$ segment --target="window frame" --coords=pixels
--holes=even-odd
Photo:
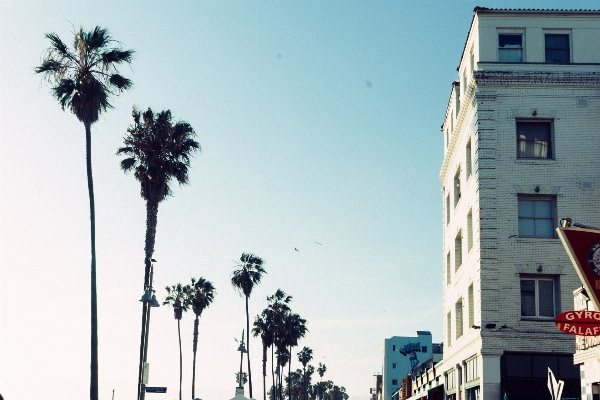
[[[517,218],[518,222],[517,226],[518,236],[520,238],[554,239],[556,239],[557,235],[555,229],[557,226],[557,205],[556,196],[552,195],[526,195],[520,194],[517,198]],[[549,218],[539,217],[537,219],[535,215],[532,217],[520,215],[520,207],[521,201],[533,201],[535,202],[550,201],[551,212],[552,214],[551,218],[552,220],[551,224],[552,228],[550,230],[551,234],[550,236],[544,235],[539,235],[535,233],[535,220],[546,220]],[[534,235],[526,235],[521,232],[521,221],[526,219],[534,221]]]
[[[461,168],[459,165],[456,172],[453,180],[454,208],[456,208],[460,200],[462,194],[461,189]]]
[[[522,159],[527,160],[555,160],[554,142],[555,144],[554,135],[554,119],[515,119],[516,141],[516,158],[520,160]],[[526,144],[525,154],[528,152],[528,146],[535,146],[535,140],[528,139],[522,140],[520,138],[521,131],[520,128],[521,124],[549,124],[548,141],[548,153],[547,157],[529,157],[521,155],[520,145],[523,140]],[[526,134],[529,132],[524,132],[522,133]]]
[[[461,296],[455,304],[455,336],[456,340],[463,336],[464,330],[463,307],[463,299]]]
[[[497,45],[498,53],[498,61],[504,63],[524,63],[524,31],[501,31],[497,33],[498,37]],[[500,45],[501,36],[521,36],[521,42],[520,47],[506,47]],[[510,54],[510,50],[520,50],[520,60],[502,59],[502,54]]]
[[[456,237],[455,238],[454,261],[454,270],[455,272],[459,270],[463,263],[463,245],[462,247],[463,238],[462,229],[460,229],[457,233]]]
[[[559,295],[560,291],[559,284],[559,277],[554,275],[521,275],[519,279],[520,301],[520,307],[521,309],[520,314],[521,320],[540,321],[554,321],[555,317],[560,313],[560,303]],[[552,282],[552,295],[551,295],[553,302],[553,316],[544,316],[540,315],[540,295],[539,282],[543,282]],[[535,315],[524,315],[523,310],[523,288],[522,283],[525,281],[534,281],[534,288],[535,292],[534,296],[535,308]]]
[[[563,64],[563,65],[572,63],[572,53],[571,32],[557,31],[544,31],[544,62],[548,64]],[[549,36],[566,36],[567,40],[568,47],[553,47],[549,48],[548,45],[547,40]],[[566,51],[568,57],[568,61],[564,62],[560,61],[548,61],[548,52],[551,51]]]

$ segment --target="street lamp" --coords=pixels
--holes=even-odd
[[[238,377],[238,386],[236,391],[236,395],[239,394],[244,394],[243,377],[242,372],[243,358],[243,354],[248,352],[247,351],[244,345],[244,329],[242,332],[241,341],[238,347],[237,351],[241,352],[240,353],[240,371]]]
[[[138,384],[138,400],[145,400],[145,388],[147,383],[146,378],[149,373],[147,359],[148,342],[150,321],[150,309],[153,307],[159,307],[160,305],[155,296],[155,291],[152,287],[153,279],[153,262],[157,261],[154,259],[150,259],[151,263],[149,285],[145,287],[144,293],[139,301],[143,303],[143,311],[142,342],[140,348],[141,353],[140,356],[139,377]]]

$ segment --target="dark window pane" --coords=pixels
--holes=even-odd
[[[499,37],[499,47],[503,48],[506,47],[522,47],[522,35],[518,34],[500,34]]]
[[[554,236],[554,225],[552,219],[535,219],[535,231],[534,236],[539,237],[550,237],[550,238]]]
[[[531,218],[535,217],[535,201],[531,200],[519,200],[518,205],[518,216],[521,217],[527,217]]]
[[[506,355],[506,373],[507,377],[531,377],[531,356],[527,355]]]
[[[535,236],[535,220],[533,219],[528,219],[520,218],[518,224],[519,236]]]
[[[539,316],[544,317],[555,317],[554,306],[554,282],[550,280],[538,280],[539,297]]]
[[[579,379],[584,377],[580,377],[579,366],[573,364],[573,356],[558,356],[558,366],[557,379]]]
[[[535,280],[521,280],[521,316],[536,316],[535,297]]]
[[[533,377],[542,378],[547,378],[548,374],[548,367],[556,374],[558,373],[558,363],[557,356],[552,356],[532,355],[532,363]]]
[[[517,142],[518,146],[517,157],[522,158],[551,158],[552,154],[551,141],[551,122],[545,122],[517,122]]]
[[[569,34],[546,34],[545,37],[545,55],[547,63],[570,63],[570,51]]]

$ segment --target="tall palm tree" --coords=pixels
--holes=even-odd
[[[313,350],[306,346],[304,346],[302,350],[297,353],[298,360],[303,366],[303,387],[304,399],[307,400],[307,392],[306,367],[309,362],[313,359]]]
[[[128,156],[120,162],[121,169],[125,172],[134,171],[134,175],[141,185],[141,196],[146,202],[146,219],[144,290],[150,285],[150,272],[152,256],[154,252],[157,223],[158,205],[171,194],[170,183],[174,178],[181,185],[188,184],[188,171],[192,154],[200,149],[200,145],[194,140],[195,133],[192,127],[186,122],[173,122],[170,110],[162,111],[155,116],[150,107],[144,114],[134,108],[132,113],[134,124],[128,128],[124,141],[125,146],[118,149],[117,154]],[[140,361],[144,358],[143,357],[147,315],[149,311],[148,305],[144,301],[142,319],[142,335],[140,348]],[[142,367],[140,362],[139,381],[141,382]]]
[[[91,249],[91,361],[90,400],[98,400],[98,345],[95,236],[95,211],[91,154],[91,125],[97,121],[101,113],[112,107],[109,101],[110,97],[132,87],[132,81],[119,74],[117,67],[124,63],[130,63],[134,52],[130,50],[123,50],[119,47],[112,47],[116,42],[112,39],[107,30],[96,26],[92,31],[86,32],[81,28],[75,32],[72,50],[65,45],[56,33],[48,33],[44,36],[50,41],[50,46],[46,51],[40,66],[35,68],[35,72],[42,74],[51,86],[52,93],[63,109],[67,108],[84,124],[86,137],[86,166],[90,213]]]
[[[179,283],[170,287],[168,286],[165,288],[168,294],[163,303],[163,305],[171,305],[173,308],[174,316],[177,321],[179,345],[180,361],[180,376],[179,399],[182,400],[182,349],[181,344],[180,321],[182,318],[183,312],[187,312],[190,306],[190,302],[188,296],[189,289]]]
[[[247,349],[248,371],[249,394],[252,399],[252,377],[250,365],[250,342],[249,340],[250,334],[248,301],[254,286],[260,283],[262,276],[266,272],[262,266],[264,262],[261,258],[251,253],[243,253],[236,265],[237,269],[233,272],[231,280],[232,286],[245,296],[245,302],[247,322],[246,332],[247,334]]]
[[[197,280],[191,278],[191,285],[187,286],[189,289],[188,296],[193,311],[195,315],[193,341],[193,366],[192,389],[192,398],[195,398],[195,382],[196,360],[198,337],[198,331],[199,319],[203,311],[213,302],[216,291],[212,283],[201,277]]]
[[[263,356],[262,360],[263,366],[263,400],[266,400],[267,391],[266,388],[266,375],[267,349],[273,345],[273,332],[272,327],[273,315],[272,311],[267,308],[261,314],[256,316],[253,326],[252,332],[254,337],[260,336],[263,346]]]

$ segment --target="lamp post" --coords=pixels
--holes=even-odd
[[[150,276],[149,285],[145,287],[144,295],[142,297],[139,301],[143,303],[143,317],[142,335],[140,349],[141,352],[140,357],[139,376],[138,385],[138,400],[145,400],[145,386],[146,388],[145,376],[149,373],[148,369],[147,358],[148,343],[150,320],[150,311],[152,307],[159,307],[160,305],[156,299],[155,292],[152,287],[153,279],[153,262],[157,261],[151,258]]]
[[[243,330],[240,344],[237,349],[240,353],[240,369],[238,377],[238,386],[236,391],[236,395],[239,394],[244,394],[243,377],[242,373],[243,355],[247,351],[244,345],[244,330]]]

